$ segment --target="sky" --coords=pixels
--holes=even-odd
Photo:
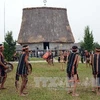
[[[93,33],[94,38],[94,42],[98,42],[100,45],[100,0],[45,0],[47,1],[46,6],[47,7],[57,7],[66,8],[67,10],[67,14],[70,26],[76,43],[82,41],[84,36],[84,30],[87,25],[90,27],[90,31],[94,32]],[[43,7],[44,5],[43,0],[0,0],[0,42],[1,44],[4,40],[4,33],[8,33],[7,32],[7,31],[11,31],[13,32],[13,36],[14,40],[17,40],[20,29],[22,18],[22,16],[23,8],[32,7]],[[4,18],[4,14],[5,16],[5,21]],[[5,11],[4,9],[5,7]],[[4,26],[5,24],[5,28]],[[4,31],[5,29],[5,32]]]

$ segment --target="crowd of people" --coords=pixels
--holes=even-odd
[[[72,46],[71,51],[60,51],[58,58],[58,62],[61,64],[61,71],[64,71],[65,66],[67,66],[66,68],[66,72],[67,76],[70,89],[69,88],[68,94],[72,94],[72,96],[78,96],[80,95],[76,92],[77,84],[80,80],[79,81],[79,76],[77,70],[80,59],[80,56],[78,52],[78,47],[76,46]],[[20,55],[16,71],[15,78],[15,85],[16,89],[19,93],[20,96],[26,96],[27,92],[24,91],[26,87],[28,80],[28,74],[29,70],[28,65],[29,61],[28,63],[29,53],[29,47],[28,45],[24,45],[22,48],[22,51]],[[92,72],[95,82],[95,86],[92,91],[94,91],[98,94],[100,94],[99,89],[100,91],[100,49],[98,46],[95,50],[95,52],[93,54],[88,52],[86,49],[84,53],[86,65],[87,68],[88,64],[92,66]],[[7,74],[5,71],[5,69],[9,68],[4,64],[4,54],[3,56],[4,47],[1,43],[0,46],[0,78],[2,78],[0,85],[0,90],[5,89],[4,84],[6,80],[7,76]],[[47,62],[50,65],[54,65],[53,60],[53,54],[51,50],[48,50],[43,56],[43,57]],[[19,81],[20,76],[22,80],[22,81],[20,89],[19,89],[18,85]],[[82,57],[81,60],[83,59]]]

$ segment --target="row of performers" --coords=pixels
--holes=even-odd
[[[19,59],[16,71],[15,78],[15,83],[16,89],[18,92],[20,96],[26,96],[27,92],[24,91],[26,87],[28,80],[28,76],[32,70],[32,68],[31,63],[30,65],[28,61],[29,55],[29,49],[28,45],[24,45],[22,48],[22,52]],[[13,69],[12,64],[8,63],[5,64],[3,52],[4,51],[4,47],[1,43],[0,45],[0,88],[1,90],[6,89],[4,86],[4,85],[6,81],[7,75],[7,71],[9,71]],[[18,85],[19,87],[18,83],[19,85],[19,77],[21,77],[22,81],[20,89],[19,89]],[[10,66],[12,67],[9,67]],[[9,69],[10,68],[12,69]]]
[[[68,92],[70,94],[71,92],[72,96],[79,96],[78,92],[77,94],[76,91],[77,85],[80,80],[79,81],[79,76],[77,70],[80,59],[80,57],[78,53],[77,54],[78,48],[77,46],[73,46],[72,49],[72,53],[71,51],[68,55],[67,62],[66,66],[67,65],[66,71],[67,73],[68,81],[70,88]],[[100,48],[98,47],[97,47],[94,53],[90,55],[89,56],[86,50],[87,55],[86,53],[86,55],[88,59],[87,60],[92,67],[92,73],[94,78],[94,82],[95,84],[92,91],[96,92],[97,95],[100,95],[100,90],[99,92],[100,88]],[[60,56],[59,60],[60,58],[59,62],[64,62],[65,64],[66,59],[64,58],[64,54],[65,53],[61,52],[59,58]],[[47,51],[47,54],[45,54],[44,59],[46,55],[46,57],[47,57],[46,59],[49,57],[49,53]],[[48,54],[48,57],[47,56]]]
[[[78,96],[80,95],[76,93],[76,91],[77,83],[79,82],[79,78],[78,74],[77,69],[79,62],[79,56],[77,52],[78,48],[77,46],[73,46],[72,48],[72,52],[69,53],[67,62],[67,66],[66,70],[67,76],[69,80],[68,81],[70,86],[72,90],[68,91],[68,93],[72,93],[72,96]],[[29,70],[28,65],[28,59],[29,49],[28,45],[24,45],[22,51],[22,52],[19,59],[18,65],[16,71],[15,85],[17,90],[18,86],[19,77],[21,77],[22,81],[22,83],[19,91],[20,95],[20,96],[24,96],[28,93],[24,92],[24,90],[26,87],[26,85],[28,81],[28,74]],[[96,80],[97,82],[96,87],[94,88],[94,92],[95,90],[98,95],[99,93],[99,88],[100,90],[99,86],[100,88],[100,48],[96,48],[95,53],[91,55],[91,63],[93,75],[95,79]],[[0,87],[0,89],[5,89],[4,84],[6,80],[7,76],[6,71],[5,73],[5,69],[7,69],[7,67],[4,63],[4,59],[3,52],[4,48],[2,44],[0,44],[0,77],[2,77],[2,81]],[[50,55],[47,57],[52,58],[52,53],[47,54]],[[72,81],[73,83],[73,87],[71,87]],[[97,80],[96,79],[99,79],[99,80]]]

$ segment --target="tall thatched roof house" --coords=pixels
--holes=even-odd
[[[74,43],[74,39],[69,23],[67,15],[67,10],[64,8],[60,8],[44,7],[37,7],[33,8],[24,8],[23,11],[22,22],[21,27],[18,38],[18,43],[22,45],[25,44],[29,44],[29,45],[31,49],[35,49],[37,48],[41,50],[48,48],[51,49],[57,48],[62,49],[66,49],[70,47],[70,45]]]

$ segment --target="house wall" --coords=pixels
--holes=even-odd
[[[56,49],[54,48],[61,50],[63,49],[68,50],[72,47],[73,43],[50,43],[50,49]]]
[[[59,50],[63,49],[68,50],[72,47],[73,43],[68,43],[70,44],[66,43],[49,43],[49,49],[53,50],[58,49]],[[38,50],[43,50],[44,46],[43,48],[43,43],[37,43],[35,44],[28,44],[31,50],[37,50],[38,47]]]
[[[43,43],[35,43],[37,44],[33,43],[35,44],[28,44],[31,51],[32,50],[37,50],[37,48],[40,50],[44,49],[43,48]]]
[[[53,54],[56,55],[60,54],[59,53],[59,50],[70,50],[73,45],[75,45],[79,47],[80,47],[80,44],[75,43],[77,44],[71,43],[67,44],[69,43],[49,43],[50,50],[53,50]],[[31,51],[32,50],[33,51],[32,56],[34,56],[39,57],[40,53],[39,55],[41,49],[41,55],[43,55],[46,51],[43,50],[44,46],[43,48],[43,43],[35,43],[37,44],[33,43],[35,44],[28,44]],[[19,52],[22,50],[22,46],[18,46],[20,45],[16,46],[16,51],[20,51]],[[23,45],[24,45],[24,44],[23,43]],[[38,49],[37,50],[37,48],[38,48]]]

